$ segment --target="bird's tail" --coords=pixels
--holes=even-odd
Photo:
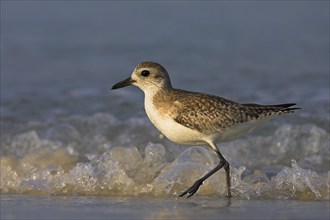
[[[247,116],[252,119],[259,119],[266,118],[282,114],[288,113],[292,113],[296,110],[300,109],[302,108],[296,107],[291,107],[297,104],[293,103],[291,103],[272,105],[262,105],[250,103],[247,104],[241,104],[248,110],[247,112]]]

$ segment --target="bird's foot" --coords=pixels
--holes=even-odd
[[[192,186],[180,194],[179,197],[182,197],[186,195],[187,194],[188,194],[187,198],[191,197],[192,196],[197,192],[199,188],[203,183],[203,181],[197,180]]]

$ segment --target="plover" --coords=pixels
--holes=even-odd
[[[126,86],[133,85],[138,87],[145,93],[144,104],[146,113],[153,124],[164,136],[170,140],[179,144],[192,145],[203,145],[210,146],[212,150],[216,153],[220,160],[218,165],[202,177],[195,181],[193,185],[179,195],[181,197],[187,195],[188,198],[195,194],[206,179],[222,168],[224,168],[226,176],[227,196],[231,198],[230,183],[230,166],[217,147],[215,142],[222,142],[234,139],[239,135],[247,132],[262,121],[284,113],[290,113],[299,108],[294,108],[295,103],[291,103],[274,105],[242,104],[223,98],[203,93],[193,92],[176,89],[172,87],[169,75],[165,68],[160,64],[153,62],[142,62],[136,66],[130,77],[114,85],[111,89],[118,89]]]

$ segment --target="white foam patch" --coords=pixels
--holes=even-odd
[[[137,118],[121,121],[108,114],[98,114],[88,117],[78,116],[60,119],[43,123],[31,123],[25,132],[6,138],[2,145],[0,188],[1,193],[61,195],[123,195],[176,196],[217,165],[219,161],[210,148],[197,146],[189,147],[178,146],[160,137],[158,132],[152,127],[146,118]],[[329,141],[329,133],[323,129],[312,124],[295,125],[283,124],[273,134],[266,136],[251,136],[223,144],[219,144],[219,149],[231,165],[231,179],[233,196],[246,199],[283,199],[316,200],[329,200],[330,174],[329,168],[330,156],[328,145]],[[225,172],[221,170],[204,182],[196,195],[226,196]]]

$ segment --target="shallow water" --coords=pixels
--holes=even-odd
[[[326,205],[330,198],[329,99],[329,2],[277,2],[245,4],[239,2],[175,3],[89,2],[1,2],[1,133],[0,184],[1,200],[9,211],[2,215],[18,217],[29,211],[13,214],[12,205],[22,205],[22,210],[32,204],[41,211],[44,206],[39,200],[53,202],[57,206],[67,199],[69,209],[68,216],[77,211],[73,203],[77,199],[81,208],[90,207],[82,202],[86,199],[94,206],[111,206],[109,213],[116,210],[117,196],[125,196],[124,208],[140,208],[149,214],[140,216],[147,219],[151,214],[149,199],[156,202],[155,210],[161,210],[161,203],[170,210],[178,204],[178,215],[183,217],[197,206],[200,213],[211,212],[210,217],[218,216],[218,210],[213,210],[214,203],[223,203],[225,192],[224,172],[220,171],[205,182],[196,195],[196,199],[171,200],[219,162],[208,148],[195,146],[189,147],[175,144],[165,139],[153,126],[144,113],[142,92],[135,88],[110,91],[112,84],[128,77],[136,64],[144,60],[152,60],[162,63],[169,71],[174,87],[210,93],[245,103],[251,102],[269,104],[296,102],[302,109],[293,114],[282,116],[267,122],[254,132],[227,143],[219,143],[219,149],[231,165],[233,202],[234,206],[220,214],[231,216],[242,205],[251,216],[257,212],[264,218],[263,204],[267,208],[274,206],[283,211],[282,218],[309,217],[304,211],[307,205],[316,206],[315,210]],[[322,219],[325,212],[316,212],[309,210],[310,214]],[[306,214],[302,215],[290,209],[291,205]],[[103,208],[98,214],[103,218],[108,212]],[[143,201],[141,206],[135,206],[139,198]],[[56,213],[51,204],[50,212]],[[41,217],[48,214],[40,211]]]
[[[329,213],[329,202],[313,201],[273,200],[244,200],[209,197],[194,197],[190,199],[181,198],[143,197],[115,197],[67,196],[55,197],[33,196],[2,196],[1,209],[1,219],[76,219],[79,215],[79,219],[318,219],[328,219]]]

